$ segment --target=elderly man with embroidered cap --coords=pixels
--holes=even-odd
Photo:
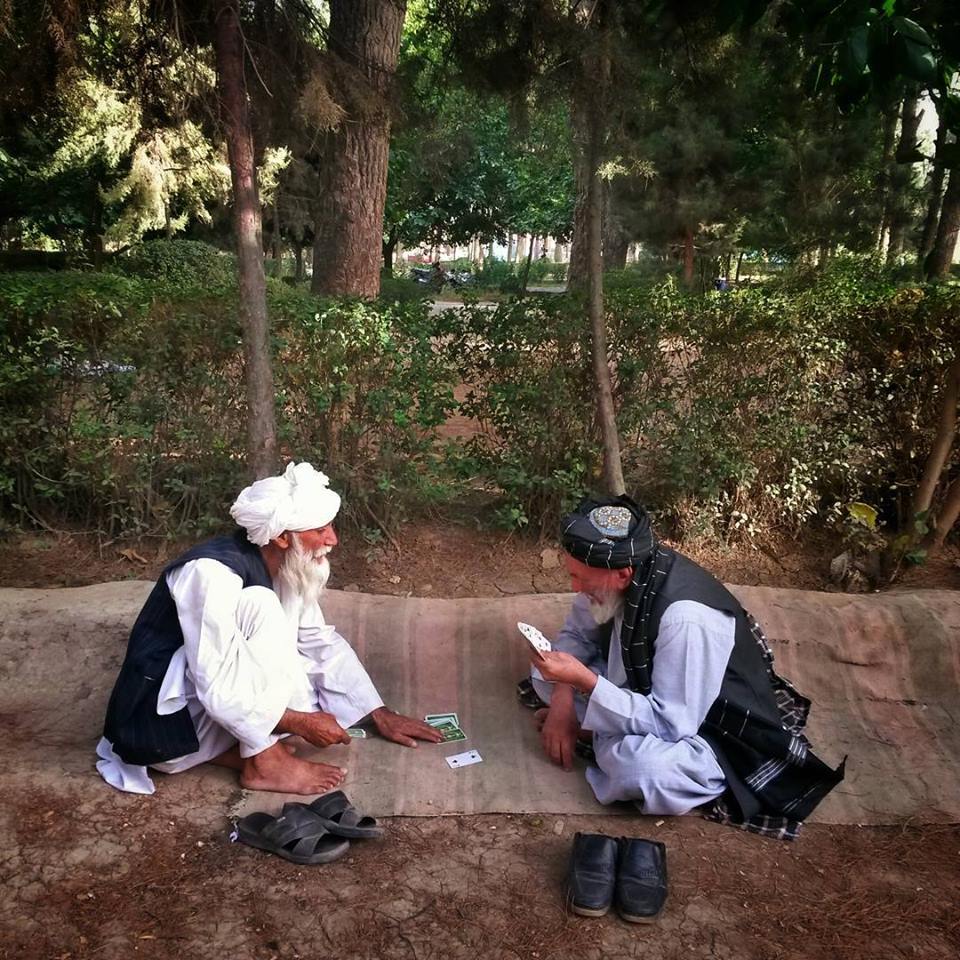
[[[770,835],[794,839],[801,823],[843,776],[843,764],[834,771],[814,755],[803,733],[810,703],[774,672],[772,654],[758,625],[720,581],[680,554],[659,544],[645,512],[627,496],[585,501],[560,525],[566,565],[577,597],[551,653],[532,656],[532,690],[548,707],[540,712],[542,742],[549,757],[569,770],[578,739],[591,738],[596,765],[588,768],[586,776],[599,802],[632,801],[648,814],[683,814],[701,806],[710,817]]]
[[[345,728],[369,715],[383,737],[413,747],[418,739],[438,743],[441,734],[428,725],[388,710],[352,648],[323,617],[319,601],[330,571],[328,554],[339,543],[332,523],[340,507],[340,496],[329,488],[328,478],[308,463],[290,464],[283,475],[260,480],[243,490],[229,512],[241,527],[235,534],[206,541],[183,554],[165,568],[132,629],[126,656],[109,702],[97,768],[106,781],[121,790],[152,794],[154,787],[147,768],[175,774],[207,761],[236,768],[245,788],[312,795],[332,790],[347,772],[339,767],[297,758],[282,741],[283,735],[298,735],[317,747],[350,742]]]

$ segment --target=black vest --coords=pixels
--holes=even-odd
[[[656,638],[661,618],[669,605],[680,600],[696,601],[735,617],[735,639],[719,693],[697,733],[712,746],[729,785],[726,796],[741,822],[761,817],[784,817],[802,822],[823,798],[843,777],[843,765],[833,771],[809,750],[806,739],[785,729],[773,685],[776,678],[764,657],[763,649],[751,628],[749,616],[736,598],[711,574],[674,550],[660,547],[669,571],[652,605],[650,636]],[[651,656],[655,663],[655,640]]]
[[[150,765],[178,758],[198,751],[199,743],[187,707],[168,715],[157,715],[158,696],[165,673],[174,654],[184,642],[175,604],[166,583],[166,574],[192,560],[213,558],[228,567],[242,579],[244,588],[257,585],[272,589],[272,583],[258,547],[248,541],[245,531],[240,530],[231,536],[218,537],[195,546],[174,560],[164,569],[132,628],[125,658],[108,704],[103,735],[111,742],[114,752],[127,764]]]

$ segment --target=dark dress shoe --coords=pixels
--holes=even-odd
[[[615,888],[616,909],[620,917],[626,921],[637,923],[649,923],[654,921],[662,909],[667,897],[666,849],[663,843],[631,838],[619,838],[619,864]]]
[[[583,916],[598,917],[607,913],[613,900],[618,850],[617,839],[604,835],[575,833],[568,878],[567,903],[572,912]]]

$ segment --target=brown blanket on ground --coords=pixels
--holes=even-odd
[[[582,762],[571,774],[554,767],[542,756],[531,713],[516,702],[513,688],[526,669],[526,646],[515,627],[517,619],[536,624],[550,637],[561,623],[571,599],[570,594],[447,600],[386,597],[329,591],[324,603],[326,617],[353,643],[390,707],[416,715],[456,711],[469,740],[411,750],[369,738],[323,752],[350,769],[345,789],[356,804],[376,815],[427,815],[492,812],[579,813],[599,810],[583,778]],[[849,754],[846,780],[824,802],[813,819],[831,824],[960,821],[960,594],[944,590],[859,596],[752,587],[731,588],[763,625],[775,653],[778,671],[814,701],[809,733],[817,751],[830,764]],[[5,738],[0,776],[0,793],[11,770],[35,769],[73,782],[88,797],[90,787],[112,792],[95,774],[93,748],[100,731],[105,703],[122,657],[127,632],[150,585],[130,582],[60,590],[0,590],[0,720],[20,733]],[[174,804],[197,802],[205,779],[230,776],[206,767],[173,778],[156,775],[157,798]],[[279,795],[237,795],[236,812],[278,809]],[[484,763],[452,771],[442,758],[467,749],[479,750]]]

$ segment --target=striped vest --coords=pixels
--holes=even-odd
[[[175,604],[166,583],[166,574],[192,560],[214,559],[228,567],[242,579],[244,588],[257,585],[272,588],[271,580],[258,547],[248,541],[245,531],[239,529],[234,535],[218,537],[195,546],[174,560],[164,569],[133,626],[124,660],[108,704],[103,734],[111,743],[114,751],[124,762],[139,765],[149,765],[175,759],[197,751],[199,744],[187,707],[168,715],[158,715],[157,708],[159,691],[171,659],[184,642]]]

